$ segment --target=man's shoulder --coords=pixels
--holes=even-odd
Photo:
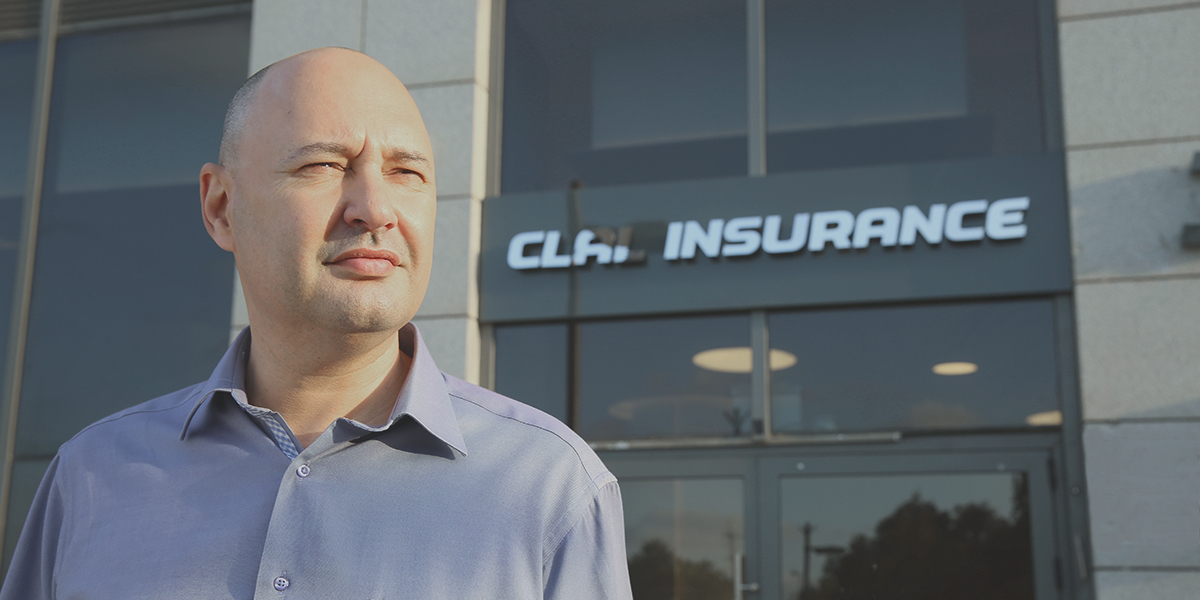
[[[178,436],[189,414],[204,392],[204,383],[200,382],[193,385],[132,406],[105,417],[87,426],[61,446],[60,452],[75,450],[84,452],[95,443],[103,443],[116,437],[136,436],[141,437],[154,434],[173,434]]]
[[[564,460],[577,463],[598,486],[606,483],[612,476],[588,444],[564,423],[540,410],[503,395],[443,373],[447,391],[455,405],[469,450],[472,445],[472,438],[499,438],[511,450],[520,452],[527,457],[536,454],[547,460]]]

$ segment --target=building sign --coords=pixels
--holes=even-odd
[[[869,208],[857,214],[844,210],[798,213],[789,218],[790,232],[784,237],[784,218],[778,215],[710,219],[706,224],[694,220],[669,222],[661,256],[667,261],[695,258],[699,254],[710,258],[754,255],[760,251],[766,254],[789,254],[803,251],[822,252],[829,248],[841,250],[866,249],[875,241],[880,247],[913,246],[920,236],[926,243],[936,245],[945,240],[959,242],[1020,239],[1027,235],[1024,213],[1030,206],[1029,196],[994,201],[980,200],[961,201],[950,205],[934,204],[924,212],[918,206]],[[632,227],[625,226],[617,230],[599,227],[580,229],[565,254],[560,254],[559,248],[564,236],[562,231],[526,231],[514,235],[509,242],[506,259],[509,267],[516,270],[577,267],[593,263],[600,265],[638,264],[645,261],[645,251],[631,251]],[[967,226],[967,220],[976,215],[983,216],[982,225]]]
[[[1071,282],[1065,188],[1061,153],[1034,156],[789,174],[503,196],[485,201],[481,317],[493,321],[777,307],[939,298],[957,298],[1069,291]]]

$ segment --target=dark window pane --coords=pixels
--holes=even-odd
[[[804,600],[833,600],[843,598],[889,598],[897,600],[946,600],[969,597],[984,600],[1032,600],[1034,596],[1028,488],[1024,474],[963,474],[948,475],[786,477],[780,481],[781,523],[781,575],[784,598]]]
[[[770,315],[770,340],[776,370],[772,374],[772,429],[784,432],[802,432],[1007,427],[1058,424],[1057,381],[1052,304],[1048,300],[775,313]]]
[[[0,173],[0,199],[22,198],[26,181],[26,161],[28,153],[30,126],[34,93],[37,47],[35,39],[12,42],[0,43],[0,81],[5,82],[0,87],[0,137],[5,142],[0,145],[0,160],[5,167]]]
[[[744,315],[587,323],[580,325],[580,433],[585,439],[604,440],[658,437],[748,435],[751,429],[749,384],[750,378],[749,317]]]
[[[563,421],[567,421],[568,326],[564,324],[543,324],[519,326],[499,326],[494,329],[495,343],[495,391],[539,409]]]
[[[238,17],[218,20],[74,35],[60,39],[56,54],[50,142],[47,158],[47,188],[56,194],[170,185],[196,185],[201,164],[216,160],[224,114],[233,93],[245,78],[248,67],[249,18]]]
[[[739,0],[665,0],[652,3],[626,0],[599,3],[563,2],[556,0],[510,0],[507,4],[505,48],[502,183],[504,193],[564,189],[575,179],[592,186],[746,174],[746,101],[745,3]]]
[[[634,598],[652,600],[683,598],[694,600],[725,600],[733,597],[734,563],[745,551],[743,493],[743,481],[735,478],[621,479],[621,487],[624,510],[628,567]]]
[[[197,173],[203,162],[216,160],[225,105],[247,74],[249,18],[238,17],[214,20],[73,35],[61,39],[57,49],[44,196],[17,439],[17,456],[48,456],[77,430],[106,414],[205,378],[228,343],[234,260],[207,237],[198,213]]]
[[[768,166],[771,172],[933,161],[1039,152],[1044,148],[1036,5],[1033,0],[921,0],[894,2],[887,0],[848,0],[840,2],[803,2],[792,0],[767,0],[767,64]]]
[[[37,45],[35,40],[0,43],[0,108],[0,141],[0,164],[5,166],[0,172],[0,366],[7,360],[8,338],[11,316],[16,262],[19,252],[19,238],[27,171],[30,126],[35,79]],[[0,367],[0,386],[7,385],[3,380],[4,372]]]
[[[244,0],[133,0],[98,2],[94,0],[68,0],[62,2],[60,21],[65,24],[100,21],[125,17],[138,17],[157,13],[182,11],[245,4],[249,4]]]

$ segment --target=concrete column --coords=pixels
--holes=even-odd
[[[438,188],[438,209],[433,270],[429,290],[415,320],[438,364],[444,371],[471,381],[479,381],[479,342],[477,267],[480,248],[481,206],[485,187],[488,128],[491,0],[254,0],[250,73],[284,57],[310,48],[333,45],[361,50],[390,68],[409,88],[421,111],[432,140]],[[235,292],[233,333],[246,326],[246,315],[240,287]]]
[[[1181,600],[1194,598],[1200,586],[1200,323],[1200,252],[1182,249],[1180,236],[1184,223],[1200,223],[1200,179],[1188,172],[1193,155],[1200,150],[1200,60],[1200,5],[1156,0],[1059,0],[1062,75],[1074,251],[1085,447],[1096,583],[1100,600],[1142,599]]]

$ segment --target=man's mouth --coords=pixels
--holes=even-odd
[[[385,275],[400,264],[399,256],[395,253],[387,250],[359,248],[345,251],[326,263],[328,265],[332,265],[347,269],[358,274],[370,276],[380,276]]]

